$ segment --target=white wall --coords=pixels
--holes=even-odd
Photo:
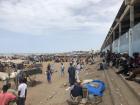
[[[129,33],[128,32],[124,34],[120,37],[120,53],[124,53],[124,52],[128,53],[129,51]]]
[[[133,52],[140,52],[140,23],[134,27],[133,30],[133,36],[132,39],[133,37],[132,41],[133,40],[132,44],[133,42],[132,47]]]
[[[125,52],[129,54],[129,32],[127,32],[121,36],[120,39],[120,52],[118,52],[118,39],[113,42],[113,46],[114,46],[112,49],[113,52],[118,53],[124,53]],[[140,54],[140,23],[135,26],[134,27],[132,30],[133,30],[132,39],[132,53],[137,52],[139,52]],[[110,45],[108,46],[103,50],[106,51],[107,51],[108,48],[110,51]]]

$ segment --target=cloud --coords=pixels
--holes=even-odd
[[[22,33],[26,34],[37,35],[47,35],[54,32],[76,31],[79,31],[84,29],[92,32],[96,31],[100,31],[97,29],[101,29],[102,31],[106,31],[109,27],[111,25],[112,21],[122,2],[122,0],[110,0],[112,1],[106,0],[1,0],[0,3],[0,29],[8,30],[9,31]]]

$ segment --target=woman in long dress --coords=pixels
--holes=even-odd
[[[51,70],[51,66],[52,65],[48,64],[47,71],[46,70],[47,78],[48,83],[51,83],[51,77],[52,73]]]

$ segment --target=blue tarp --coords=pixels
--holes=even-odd
[[[105,89],[105,83],[103,81],[99,80],[94,80],[91,82],[96,83],[100,84],[99,85],[97,88],[93,86],[89,83],[84,84],[84,87],[86,87],[90,95],[91,94],[99,96],[103,96],[103,93]]]

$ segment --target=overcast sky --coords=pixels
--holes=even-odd
[[[118,11],[122,3],[122,0],[0,0],[0,53],[32,53],[38,52],[36,53],[47,52],[58,52],[80,50],[100,49],[101,46]]]

